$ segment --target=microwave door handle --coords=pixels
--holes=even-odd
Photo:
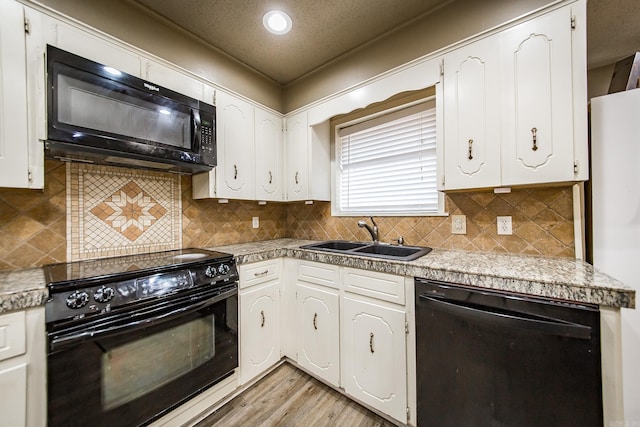
[[[144,317],[127,323],[95,330],[96,329],[82,331],[69,335],[65,335],[51,339],[49,351],[54,352],[84,342],[116,335],[126,332],[127,333],[157,325],[189,314],[208,307],[234,295],[237,295],[237,288],[228,291],[194,304],[181,305],[173,309],[151,317]]]
[[[200,147],[201,143],[201,121],[200,114],[198,110],[191,108],[192,130],[192,135],[191,148]]]

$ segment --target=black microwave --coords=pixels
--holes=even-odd
[[[102,164],[160,170],[187,174],[207,171],[216,166],[216,111],[215,107],[110,67],[86,59],[52,46],[47,46],[47,139],[45,143],[46,157],[69,161],[81,161]]]

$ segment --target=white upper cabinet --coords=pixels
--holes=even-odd
[[[500,128],[499,99],[497,95],[499,91],[498,39],[494,35],[451,52],[444,56],[444,153],[445,185],[446,189],[480,187],[500,186]]]
[[[219,90],[216,94],[217,136],[218,164],[216,168],[216,179],[218,180],[217,197],[241,199],[254,199],[255,192],[254,133],[254,108],[251,104]]]
[[[503,99],[502,116],[503,120],[502,185],[514,185],[574,180],[573,90],[572,77],[572,12],[569,6],[504,31],[500,35],[501,79]],[[585,103],[582,107],[586,117],[587,112]]]
[[[469,44],[446,54],[444,58],[444,142],[439,148],[443,149],[444,182],[440,183],[443,190],[466,189],[578,181],[587,179],[586,96],[585,1],[577,2],[542,14],[535,18]]]
[[[217,165],[212,172],[193,175],[193,198],[197,199],[204,198],[243,199],[254,200],[255,192],[254,110],[253,105],[237,97],[221,91],[216,91],[216,123],[217,145]]]
[[[0,187],[17,187],[26,188],[30,187],[27,109],[26,50],[25,43],[24,16],[23,7],[19,3],[8,0],[0,0]]]
[[[255,110],[255,151],[256,171],[255,197],[257,200],[272,201],[282,201],[284,196],[283,185],[283,121],[282,117],[264,110],[257,108]]]
[[[308,183],[309,161],[309,129],[307,119],[307,111],[302,112],[286,118],[286,152],[287,156],[286,175],[286,190],[287,200],[304,200],[309,199],[309,187]]]
[[[285,200],[289,201],[312,200],[330,200],[330,129],[329,120],[309,127],[307,111],[303,111],[285,118],[286,127],[285,150],[286,163],[285,168]]]

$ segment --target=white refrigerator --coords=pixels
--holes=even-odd
[[[597,269],[614,277],[639,291],[640,287],[640,88],[591,99],[591,134],[593,263]],[[625,422],[621,426],[640,426],[640,306],[637,310],[622,309],[621,315],[622,341],[622,375]]]

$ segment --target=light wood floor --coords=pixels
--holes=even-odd
[[[276,369],[260,381],[199,423],[195,427],[231,427],[235,426],[250,427],[321,427],[325,426],[358,427],[390,427],[394,425],[289,364],[285,363]]]

